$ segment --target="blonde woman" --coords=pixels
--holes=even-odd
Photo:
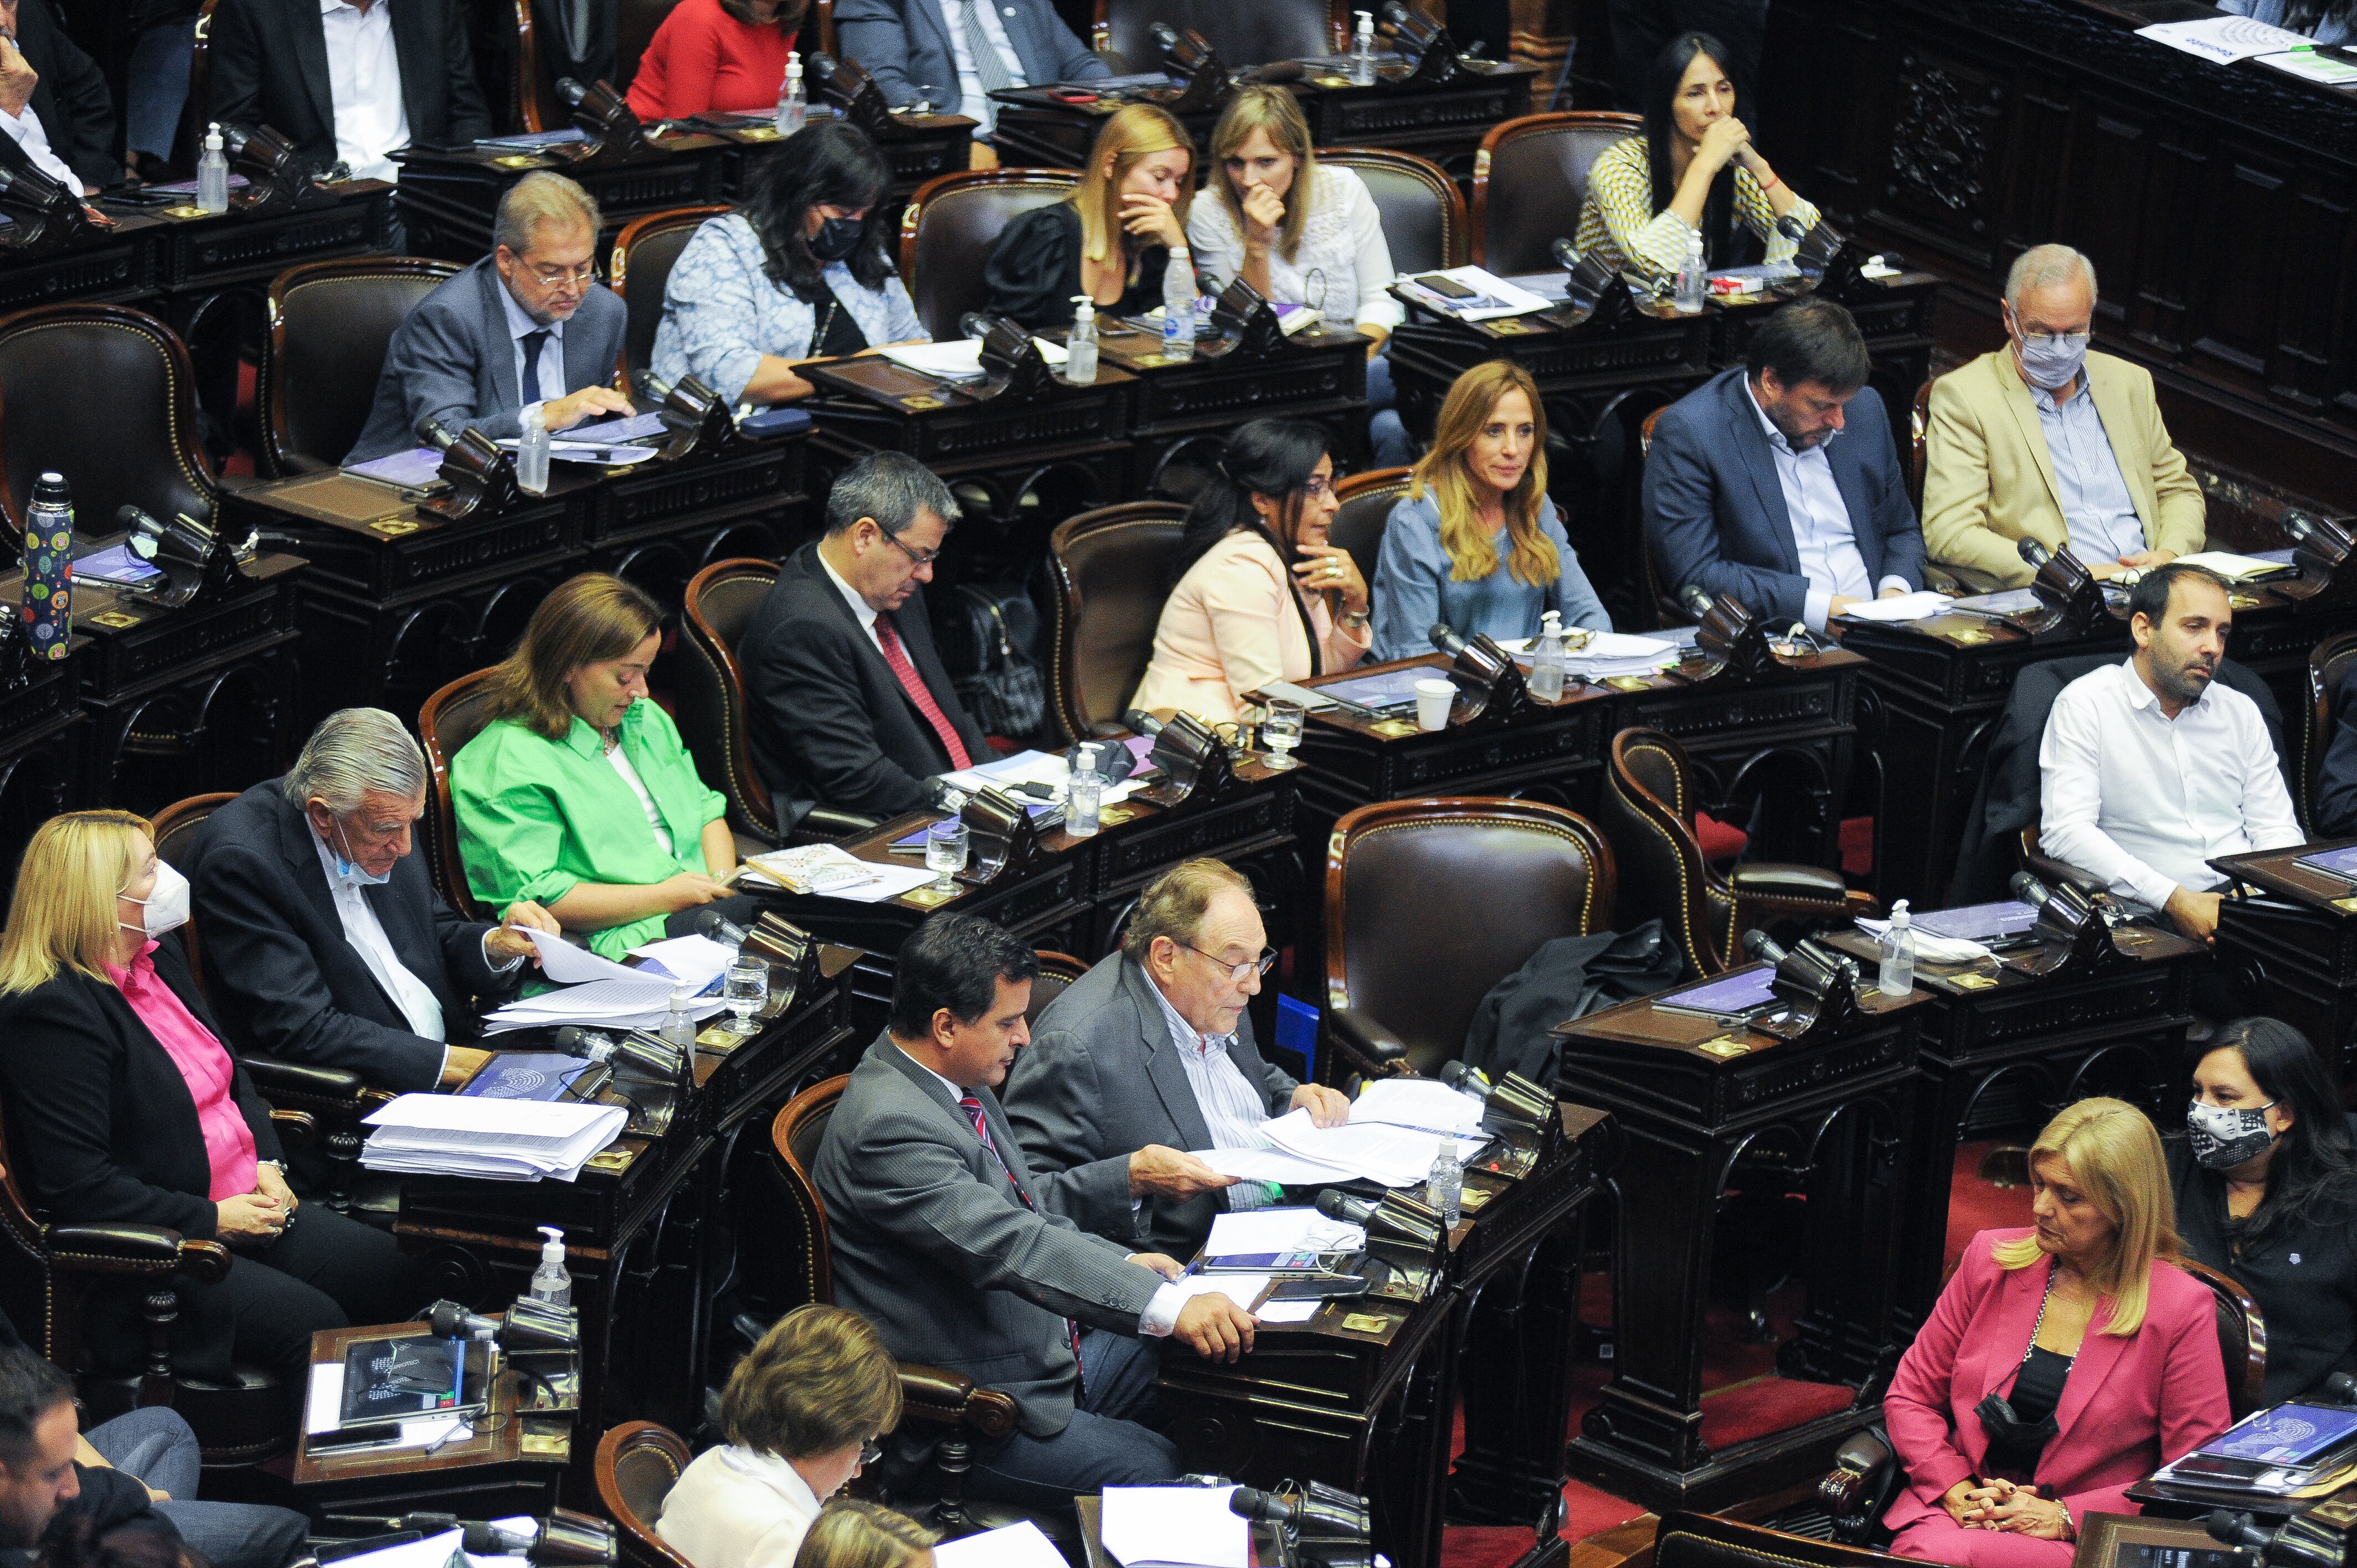
[[[531,898],[600,954],[619,961],[633,946],[684,932],[694,910],[713,904],[742,926],[759,917],[758,900],[731,894],[726,879],[737,864],[724,797],[704,784],[669,715],[647,696],[647,674],[661,645],[660,610],[642,591],[610,575],[585,574],[559,585],[534,611],[516,650],[492,671],[491,720],[452,759],[451,784],[461,854],[474,896],[496,908]]]
[[[854,1498],[840,1498],[827,1505],[806,1534],[792,1568],[931,1568],[934,1560],[931,1549],[939,1537],[903,1514],[874,1503]]]
[[[1501,640],[1535,636],[1545,610],[1558,611],[1565,628],[1609,631],[1611,621],[1574,553],[1546,488],[1544,415],[1534,381],[1523,367],[1499,360],[1469,369],[1454,382],[1436,421],[1434,444],[1416,467],[1411,491],[1394,505],[1385,523],[1374,585],[1374,656],[1384,660],[1429,652],[1429,628],[1441,621],[1465,638],[1482,632]]]
[[[1394,409],[1395,395],[1383,346],[1405,311],[1386,291],[1395,276],[1378,211],[1361,177],[1350,168],[1317,163],[1307,122],[1293,94],[1280,87],[1243,87],[1232,97],[1213,129],[1210,154],[1218,198],[1194,203],[1186,223],[1193,256],[1207,290],[1215,295],[1240,276],[1272,302],[1311,305],[1334,325],[1351,325],[1370,339],[1367,391],[1376,465],[1399,466],[1413,460],[1415,448]]]
[[[2064,1108],[2043,1130],[2030,1150],[2034,1228],[1978,1233],[1899,1369],[1883,1406],[1890,1436],[1906,1470],[1906,1487],[1885,1517],[1897,1555],[1986,1568],[2066,1568],[2087,1511],[2134,1512],[2126,1487],[2224,1431],[2230,1418],[2212,1292],[2173,1262],[2181,1255],[2162,1145],[2144,1113],[2117,1099],[2089,1099]]]
[[[1101,128],[1073,194],[1065,200],[1023,214],[1002,232],[985,263],[989,311],[1034,328],[1069,325],[1076,317],[1075,297],[1086,293],[1101,314],[1135,317],[1160,306],[1168,265],[1193,266],[1186,230],[1192,188],[1193,144],[1175,117],[1156,105],[1128,104],[1112,114]]]
[[[227,1274],[208,1284],[179,1275],[171,1353],[176,1369],[199,1377],[228,1379],[233,1361],[259,1362],[300,1378],[315,1330],[400,1320],[425,1301],[424,1284],[390,1235],[299,1200],[288,1187],[270,1115],[193,983],[178,932],[189,912],[188,881],[156,855],[148,822],[124,811],[66,813],[41,825],[24,853],[0,949],[0,1086],[18,1179],[54,1225],[156,1225],[189,1240],[219,1241],[238,1255]],[[106,1372],[136,1370],[145,1347],[138,1305],[149,1284],[127,1280],[94,1294],[83,1336]]]

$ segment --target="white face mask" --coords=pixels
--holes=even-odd
[[[144,915],[141,926],[117,921],[121,929],[139,930],[150,938],[158,938],[186,923],[189,918],[189,884],[171,864],[157,860],[155,880],[149,896],[145,899],[135,898],[126,893],[121,896],[124,900],[142,905]]]
[[[335,834],[328,846],[335,856],[337,880],[352,886],[362,887],[385,885],[391,879],[393,867],[382,874],[371,874],[350,857],[348,835],[339,821],[335,825]]]

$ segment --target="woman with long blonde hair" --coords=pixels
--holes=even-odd
[[[263,1362],[295,1379],[308,1363],[313,1331],[399,1320],[425,1301],[422,1280],[389,1234],[300,1201],[288,1186],[270,1111],[229,1048],[190,972],[179,929],[188,918],[188,882],[156,854],[150,823],[126,811],[92,810],[53,817],[36,832],[24,853],[0,946],[0,1092],[17,1178],[53,1225],[156,1225],[190,1240],[216,1241],[236,1252],[235,1264],[210,1283],[180,1275],[167,1285],[179,1296],[170,1350],[175,1369],[202,1378],[227,1379],[234,1361]],[[139,1306],[151,1283],[124,1280],[94,1292],[81,1336],[108,1374],[137,1369],[145,1348]]]
[[[2132,1512],[2126,1487],[2223,1432],[2230,1417],[2212,1291],[2183,1270],[2163,1144],[2145,1113],[2117,1099],[2093,1098],[2067,1106],[2050,1122],[2030,1148],[2034,1227],[1975,1235],[1926,1324],[1902,1359],[1883,1405],[1890,1436],[1906,1472],[1906,1487],[1886,1515],[1896,1555],[1984,1568],[2066,1568],[2087,1511]]]
[[[1161,306],[1167,266],[1193,266],[1186,229],[1192,189],[1194,144],[1178,120],[1158,106],[1133,102],[1118,110],[1103,122],[1071,197],[1019,216],[1002,231],[985,266],[989,311],[1033,328],[1070,325],[1075,317],[1077,296],[1087,294],[1099,312],[1134,317]]]
[[[1544,415],[1530,372],[1509,361],[1494,360],[1469,369],[1454,382],[1436,421],[1433,445],[1415,467],[1411,489],[1391,510],[1383,533],[1373,589],[1375,658],[1391,660],[1429,651],[1429,628],[1443,622],[1463,637],[1484,633],[1501,640],[1536,636],[1546,610],[1558,612],[1564,628],[1609,631],[1611,620],[1581,567],[1546,489]]]

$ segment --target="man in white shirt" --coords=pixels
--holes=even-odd
[[[225,124],[267,125],[284,134],[319,170],[340,162],[359,177],[393,179],[399,169],[387,155],[406,145],[457,145],[491,134],[490,116],[477,81],[462,0],[219,0],[209,34],[210,117]]]
[[[2136,649],[2131,659],[2074,680],[2057,698],[2040,743],[2042,852],[2100,879],[2111,892],[2161,909],[2189,937],[2209,942],[2217,925],[2223,877],[2206,864],[2214,857],[2294,845],[2304,842],[2262,714],[2252,699],[2216,680],[2233,616],[2227,586],[2215,574],[2175,563],[2147,572],[2130,593],[2130,624]]]
[[[414,1092],[464,1080],[488,1055],[447,1043],[469,1023],[469,997],[509,990],[535,950],[527,931],[558,934],[556,919],[529,900],[510,905],[500,926],[461,920],[434,890],[413,848],[413,826],[425,809],[427,777],[423,752],[391,714],[357,707],[331,714],[314,733],[286,777],[255,785],[208,818],[186,858],[208,995],[238,1043],[285,1060],[357,1071],[375,1086]]]
[[[1298,1083],[1260,1056],[1247,1009],[1274,958],[1249,881],[1218,860],[1186,860],[1146,885],[1131,917],[1121,951],[1101,961],[1048,1006],[1007,1079],[1004,1105],[1035,1171],[1057,1184],[1064,1211],[1085,1229],[1183,1258],[1200,1250],[1218,1212],[1263,1207],[1275,1194],[1262,1183],[1223,1176],[1191,1151],[1266,1147],[1265,1122],[1299,1108],[1318,1126],[1339,1125],[1350,1117],[1349,1099],[1328,1086]]]
[[[1094,80],[1111,75],[1111,68],[1086,47],[1058,16],[1050,0],[838,0],[834,14],[843,53],[862,64],[894,108],[927,101],[937,113],[963,114],[977,120],[977,140],[991,133],[999,105],[987,95],[994,90]]]

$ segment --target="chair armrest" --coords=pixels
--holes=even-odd
[[[1740,900],[1808,901],[1836,905],[1845,902],[1849,890],[1840,873],[1822,867],[1793,864],[1738,864],[1728,873],[1728,886]]]
[[[185,1240],[176,1231],[161,1227],[123,1222],[50,1227],[45,1233],[45,1246],[53,1263],[68,1272],[116,1275],[156,1275],[183,1273],[205,1283],[223,1278],[231,1262],[228,1251],[218,1242]]]
[[[1894,1450],[1881,1434],[1870,1427],[1851,1434],[1836,1450],[1835,1466],[1819,1480],[1818,1499],[1832,1521],[1836,1541],[1859,1545],[1872,1530],[1900,1481],[1899,1462]]]
[[[873,830],[880,824],[881,820],[823,804],[816,804],[788,833],[788,842],[794,845],[836,841]]]
[[[1013,1398],[1003,1391],[977,1387],[970,1377],[943,1369],[903,1362],[899,1368],[906,1417],[933,1424],[950,1426],[990,1437],[1002,1436],[1013,1431],[1018,1410]]]
[[[1349,1057],[1360,1073],[1375,1076],[1398,1076],[1410,1073],[1407,1045],[1369,1015],[1354,1009],[1340,1008],[1328,1010],[1325,1019],[1329,1038]]]
[[[283,1144],[288,1148],[307,1149],[317,1139],[317,1122],[309,1112],[290,1110],[272,1109],[270,1120]]]
[[[358,1072],[283,1061],[269,1057],[249,1056],[240,1059],[263,1098],[275,1106],[285,1104],[296,1109],[359,1110],[368,1087],[365,1079]]]

